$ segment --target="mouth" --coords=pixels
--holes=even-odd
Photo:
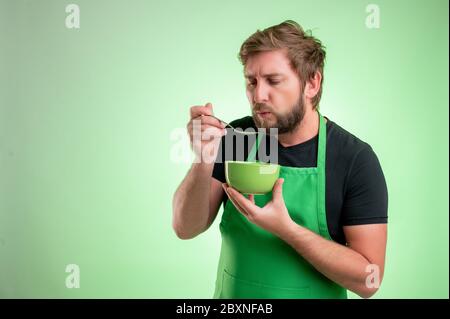
[[[273,113],[266,111],[259,111],[255,113],[260,117],[264,118],[268,117]]]

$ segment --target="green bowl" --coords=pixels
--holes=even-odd
[[[273,164],[261,162],[226,161],[225,162],[225,175],[227,184],[244,194],[264,194],[270,192],[279,176],[280,168],[279,164]]]

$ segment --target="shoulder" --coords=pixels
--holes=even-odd
[[[355,156],[362,152],[367,152],[372,150],[371,146],[366,142],[357,137],[353,134],[340,126],[336,123],[328,119],[327,126],[327,147],[340,150],[341,153],[346,153],[351,156]]]
[[[330,122],[330,129],[327,133],[327,158],[327,163],[330,163],[332,169],[338,169],[344,173],[342,177],[344,178],[347,191],[354,191],[359,194],[365,189],[372,189],[372,194],[374,191],[385,194],[386,190],[386,183],[384,177],[383,171],[378,158],[371,146],[366,142],[362,140],[333,122]]]
[[[340,126],[336,123],[328,119],[327,126],[327,155],[334,159],[337,159],[342,162],[343,161],[348,165],[347,168],[350,169],[356,164],[362,165],[368,161],[378,161],[375,153],[370,145],[353,134]]]
[[[345,172],[346,180],[362,173],[370,176],[381,173],[381,167],[377,156],[371,146],[371,145],[357,137],[334,122],[329,120],[327,123],[327,163],[331,164],[333,168],[344,170]]]

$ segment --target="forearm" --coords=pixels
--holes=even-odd
[[[188,173],[176,191],[173,198],[173,227],[178,237],[185,239],[192,238],[204,231],[208,227],[209,221],[209,197],[211,177],[214,164],[198,163],[193,163]]]
[[[326,239],[307,229],[293,222],[292,222],[279,237],[291,246],[320,272],[333,281],[365,298],[369,297],[375,293],[377,289],[366,286],[366,280],[369,273],[366,272],[367,266],[372,263],[362,255],[348,247]]]

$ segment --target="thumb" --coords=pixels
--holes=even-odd
[[[284,182],[284,179],[282,178],[278,178],[274,186],[272,191],[274,200],[278,200],[283,199],[282,196],[282,186]]]
[[[213,115],[213,107],[211,103],[209,101],[207,104],[206,102],[205,108],[206,108],[209,115]]]

